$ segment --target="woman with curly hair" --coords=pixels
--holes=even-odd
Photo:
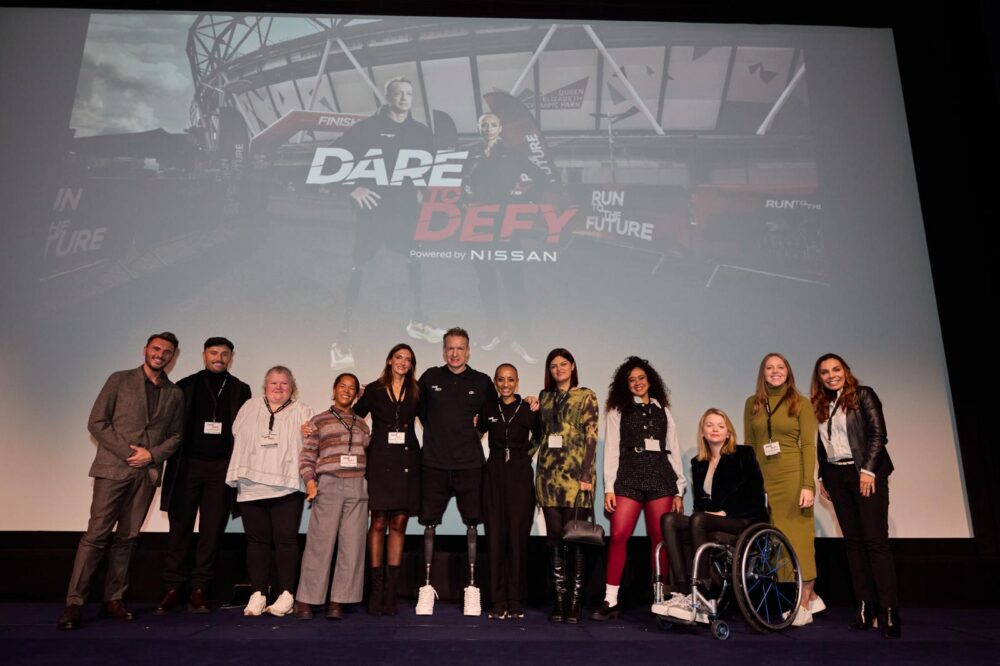
[[[667,390],[660,375],[645,359],[632,356],[617,368],[608,389],[604,457],[605,509],[611,516],[611,535],[607,562],[605,599],[601,607],[592,614],[592,620],[603,621],[619,615],[618,593],[626,558],[626,545],[642,511],[655,558],[655,546],[662,540],[661,517],[670,512],[683,512],[683,498],[686,482],[682,469],[675,422],[670,411]],[[662,571],[666,571],[666,562],[663,556]]]
[[[832,503],[843,534],[854,591],[858,605],[856,619],[848,628],[855,630],[871,629],[873,624],[872,612],[876,596],[879,603],[879,627],[884,638],[899,638],[901,634],[894,562],[888,540],[888,478],[894,468],[886,448],[887,436],[881,402],[872,388],[859,384],[847,363],[837,354],[825,354],[816,361],[812,377],[811,394],[813,409],[820,426],[818,446],[820,493]]]

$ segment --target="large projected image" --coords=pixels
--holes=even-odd
[[[546,352],[557,346],[573,350],[582,382],[604,399],[613,369],[632,353],[649,358],[669,386],[686,469],[695,449],[696,420],[707,407],[721,407],[738,423],[764,353],[787,355],[805,393],[813,360],[826,351],[841,352],[884,401],[893,461],[893,536],[970,536],[934,300],[915,189],[902,204],[845,199],[842,175],[823,165],[851,163],[851,152],[823,138],[830,111],[812,101],[842,95],[844,83],[812,67],[814,54],[854,47],[892,56],[889,33],[611,22],[559,23],[525,20],[193,15],[94,13],[90,19],[63,158],[51,168],[52,202],[43,222],[33,222],[39,254],[17,354],[5,354],[6,381],[32,376],[46,404],[60,406],[42,425],[16,415],[12,427],[24,461],[59,456],[55,482],[70,502],[4,517],[0,530],[79,530],[86,521],[89,492],[85,422],[92,400],[109,372],[140,363],[140,345],[153,330],[173,330],[182,340],[174,380],[200,369],[201,341],[222,334],[237,343],[233,372],[259,392],[265,369],[279,363],[294,370],[302,400],[317,411],[327,407],[334,374],[348,369],[367,381],[380,375],[388,348],[401,341],[413,345],[419,372],[440,363],[443,330],[460,324],[471,332],[471,366],[488,374],[502,361],[519,367],[522,394],[538,394]],[[891,272],[845,253],[867,237],[895,239]],[[41,356],[42,331],[71,330],[87,357],[56,350]],[[945,498],[931,515],[906,509],[931,481]],[[898,82],[869,75],[870,85],[903,118]],[[887,134],[904,151],[895,159],[903,180],[912,172],[904,128]],[[818,534],[838,534],[831,505],[818,504]],[[859,223],[882,205],[897,207],[878,229]],[[453,505],[442,530],[465,533]],[[153,510],[145,528],[164,531],[166,516]],[[17,493],[26,480],[6,475],[3,493]]]

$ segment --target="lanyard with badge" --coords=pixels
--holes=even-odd
[[[514,421],[524,401],[519,399],[518,403],[512,414],[510,419],[506,418],[503,410],[504,404],[502,401],[498,401],[498,407],[500,418],[504,425],[504,437],[505,463],[510,461],[509,432],[510,424]]]
[[[329,409],[330,413],[333,414],[348,433],[348,453],[340,455],[340,464],[341,468],[358,468],[357,456],[351,453],[353,441],[353,432],[358,416],[352,410],[351,417],[351,422],[349,426],[346,421],[332,405]]]
[[[784,401],[787,394],[785,392],[775,405],[773,409],[770,407],[769,400],[764,400],[764,405],[767,417],[767,431],[768,441],[763,448],[766,457],[770,457],[775,456],[780,454],[780,444],[774,440],[772,430],[772,414],[776,412]]]
[[[833,419],[839,406],[840,396],[839,394],[837,398],[830,409],[827,425],[827,444],[832,446],[832,431]]]
[[[563,416],[564,409],[569,399],[569,392],[560,392],[557,390],[553,398],[553,406],[551,422],[552,429],[561,428],[564,419]],[[551,434],[548,437],[547,445],[549,449],[559,449],[563,448],[563,435]]]
[[[400,408],[405,399],[407,388],[406,381],[402,385],[399,397],[397,398],[393,390],[391,382],[386,387],[394,408],[394,419],[393,430],[388,433],[388,443],[392,445],[398,445],[405,444],[406,435],[405,428],[401,429],[399,424]]]
[[[228,381],[228,372],[218,390],[213,394],[207,375],[203,376],[204,383],[212,400],[212,416],[211,421],[204,422],[203,427],[204,434],[211,435],[221,435],[223,430],[223,424],[217,418],[217,413],[218,401]]]
[[[640,411],[646,422],[642,427],[646,432],[655,426],[655,420],[653,416],[653,410],[654,406],[652,402],[648,404],[639,406]],[[644,447],[640,449],[636,451],[657,452],[655,453],[664,452],[660,439],[653,437],[644,437]],[[669,454],[669,449],[665,452]]]
[[[294,401],[290,398],[276,410],[272,410],[270,404],[265,397],[263,399],[265,406],[270,414],[267,434],[263,436],[262,443],[263,446],[275,446],[278,442],[278,435],[274,432],[275,416],[291,404]]]

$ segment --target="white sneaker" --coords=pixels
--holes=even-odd
[[[792,626],[799,627],[812,623],[813,619],[811,611],[805,607],[799,606],[792,622]]]
[[[466,616],[481,616],[481,611],[480,592],[479,588],[472,586],[467,586],[464,591],[464,603],[463,614]]]
[[[354,367],[354,359],[352,351],[349,346],[341,346],[334,342],[331,348],[330,354],[331,360],[331,369],[338,370]]]
[[[826,610],[826,606],[823,600],[818,595],[810,601],[809,605],[809,609],[812,614],[815,615],[822,612]]]
[[[499,345],[501,341],[499,336],[493,336],[489,341],[479,347],[482,351],[491,351],[495,349]]]
[[[689,594],[667,608],[667,616],[688,622],[695,622],[705,624],[709,623],[707,613],[700,611],[696,613],[692,604],[692,598]]]
[[[286,590],[281,593],[276,601],[270,606],[265,609],[269,614],[276,616],[285,616],[292,612],[294,604],[294,599],[292,594]]]
[[[259,591],[252,594],[244,610],[244,615],[248,617],[255,617],[259,616],[264,612],[266,604],[266,597]]]
[[[428,584],[423,586],[419,589],[417,602],[415,610],[415,614],[419,616],[426,616],[433,615],[434,605],[435,600],[438,596],[433,586]]]
[[[687,598],[686,595],[676,592],[672,592],[670,597],[661,602],[652,604],[651,608],[651,612],[658,615],[666,616],[669,608],[682,602]]]
[[[405,328],[407,333],[412,339],[423,340],[432,343],[442,343],[444,335],[446,331],[421,322],[410,321]]]

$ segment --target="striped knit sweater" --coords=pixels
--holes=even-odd
[[[329,410],[314,415],[310,422],[315,429],[314,434],[304,439],[299,458],[299,472],[304,481],[316,480],[319,474],[331,474],[343,478],[364,476],[366,465],[366,451],[370,437],[370,431],[366,422],[351,411],[339,412],[340,418]],[[357,468],[341,468],[341,455],[354,454],[357,458]]]

